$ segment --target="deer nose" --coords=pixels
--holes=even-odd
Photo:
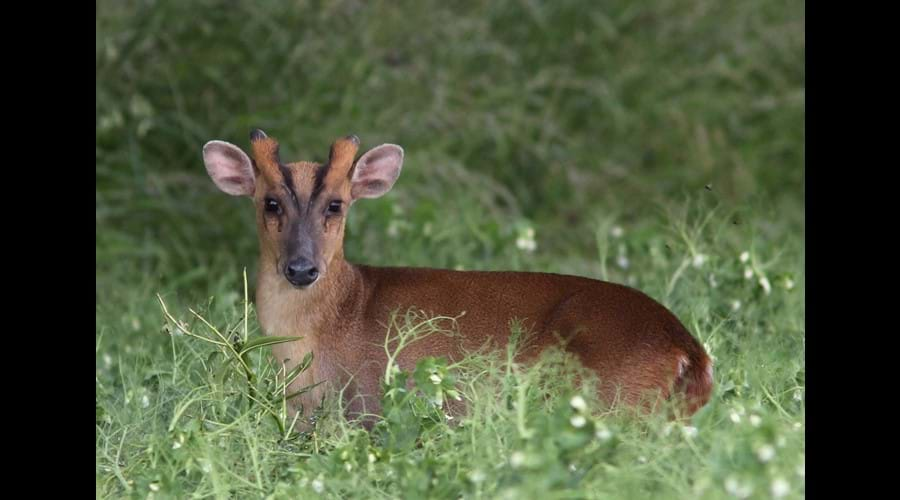
[[[310,260],[303,258],[291,261],[286,267],[284,273],[288,281],[295,286],[308,286],[315,282],[319,276],[318,270]]]

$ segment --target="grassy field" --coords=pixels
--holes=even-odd
[[[684,0],[585,2],[487,1],[102,2],[98,2],[96,50],[96,493],[98,498],[300,498],[317,495],[339,498],[798,498],[804,496],[804,180],[805,18],[803,2]],[[548,271],[593,277],[636,286],[672,309],[715,357],[716,389],[712,402],[684,426],[653,419],[637,421],[603,409],[589,391],[566,384],[574,364],[553,353],[531,370],[508,361],[509,351],[480,355],[452,367],[430,360],[409,377],[437,374],[442,382],[405,396],[385,395],[392,412],[371,434],[347,423],[331,408],[323,409],[314,433],[293,434],[278,406],[278,386],[262,346],[246,355],[252,381],[219,344],[212,328],[245,339],[259,336],[252,305],[257,245],[251,204],[219,193],[202,168],[201,146],[214,137],[246,147],[252,125],[278,138],[287,159],[323,159],[334,138],[356,132],[364,148],[390,141],[406,148],[403,174],[391,194],[356,204],[349,217],[345,248],[348,260],[367,264]],[[432,403],[438,390],[470,400],[470,414],[451,422]],[[396,334],[447,329],[448,323],[421,317],[398,318]],[[251,303],[243,301],[246,267]]]

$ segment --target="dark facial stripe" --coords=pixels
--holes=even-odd
[[[310,205],[315,200],[324,188],[324,180],[327,175],[331,165],[330,158],[329,161],[317,169],[315,177],[314,185],[310,199]]]
[[[284,179],[283,187],[287,190],[292,200],[299,213],[300,211],[299,202],[295,192],[291,170],[287,167],[279,163],[279,168]]]

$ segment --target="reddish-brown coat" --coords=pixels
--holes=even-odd
[[[688,398],[685,414],[692,414],[708,401],[712,386],[710,360],[701,346],[666,308],[642,293],[628,287],[579,277],[539,273],[454,271],[450,270],[356,266],[345,262],[332,268],[328,283],[319,283],[321,292],[312,299],[319,317],[313,326],[293,315],[285,323],[268,325],[281,334],[292,332],[309,335],[307,342],[277,346],[278,354],[298,361],[309,347],[317,355],[316,380],[327,379],[336,387],[347,385],[346,395],[360,395],[350,407],[351,411],[378,413],[379,382],[387,361],[383,346],[386,323],[392,311],[404,311],[412,306],[429,314],[458,317],[459,337],[435,335],[409,346],[398,359],[401,368],[410,369],[423,356],[446,356],[451,359],[490,343],[499,347],[507,344],[511,319],[522,319],[526,329],[533,332],[520,358],[526,362],[551,345],[561,345],[601,378],[600,396],[608,402],[620,401],[630,405],[652,404],[641,399],[656,390],[659,398],[668,399],[673,387]],[[271,285],[268,279],[260,279],[261,321],[268,323],[266,300],[271,300],[264,288]],[[279,301],[277,308],[311,311],[304,300],[285,305]],[[315,406],[323,393],[317,392],[302,400],[306,409]]]
[[[294,391],[318,382],[327,383],[292,400],[292,409],[308,412],[319,404],[328,386],[343,390],[351,413],[379,413],[378,393],[388,359],[383,346],[390,313],[415,308],[429,314],[458,317],[459,337],[433,335],[406,348],[397,359],[403,369],[412,369],[416,361],[425,356],[445,356],[453,360],[488,343],[502,348],[508,341],[511,319],[523,320],[525,329],[533,332],[519,358],[526,362],[551,345],[560,345],[598,375],[602,399],[650,409],[657,402],[676,395],[685,399],[684,415],[690,415],[708,402],[712,389],[712,363],[701,345],[669,310],[648,296],[629,287],[580,277],[541,273],[456,271],[432,269],[370,267],[348,263],[343,256],[344,215],[325,217],[318,233],[306,235],[316,240],[321,276],[314,285],[303,290],[292,287],[282,275],[284,238],[281,219],[266,216],[262,211],[264,197],[280,189],[288,179],[297,198],[316,201],[317,192],[350,205],[354,200],[353,187],[368,193],[389,189],[400,167],[379,179],[377,170],[359,175],[360,182],[377,181],[367,186],[355,185],[353,160],[359,141],[351,135],[334,143],[327,167],[307,162],[280,164],[277,142],[261,134],[252,141],[258,172],[253,183],[260,242],[260,263],[256,301],[259,320],[265,334],[304,337],[301,341],[273,346],[275,357],[290,370],[310,351],[316,356],[311,368],[297,379],[289,390]],[[208,170],[223,190],[242,183],[229,180],[234,174],[251,170],[249,165],[220,167],[232,157],[246,158],[219,140],[209,152]],[[374,155],[376,163],[402,161],[402,151],[388,150],[395,157]]]

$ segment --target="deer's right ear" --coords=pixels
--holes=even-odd
[[[249,158],[239,147],[223,141],[213,140],[203,146],[203,157],[207,172],[219,189],[228,194],[238,196],[253,196],[255,189],[255,177],[252,164]]]

